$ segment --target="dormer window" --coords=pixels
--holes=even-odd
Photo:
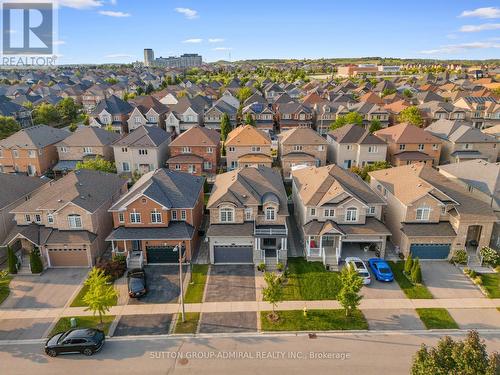
[[[220,222],[225,223],[229,223],[234,222],[234,209],[230,207],[223,207],[219,209],[220,218]]]
[[[68,217],[69,227],[72,229],[81,229],[82,227],[82,223],[81,216],[79,215],[74,214],[72,215],[68,215]]]
[[[346,213],[345,220],[347,222],[356,222],[357,220],[357,208],[353,207],[346,209]]]
[[[417,208],[416,213],[416,220],[423,221],[428,221],[430,216],[430,208],[428,207],[420,207],[422,208]]]
[[[265,209],[265,213],[266,221],[275,221],[276,219],[276,209],[273,207],[268,207]]]

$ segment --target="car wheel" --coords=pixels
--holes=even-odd
[[[83,354],[87,356],[89,356],[93,355],[93,351],[91,349],[87,348],[85,350],[84,348]]]
[[[56,350],[52,349],[49,350],[45,353],[48,353],[46,354],[52,357],[56,357],[57,355],[57,354]]]

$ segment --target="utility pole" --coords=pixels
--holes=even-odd
[[[178,249],[179,255],[179,272],[180,292],[181,312],[182,321],[184,324],[185,320],[185,309],[183,292],[183,288],[182,267],[182,260],[183,256],[182,252],[183,242],[181,242],[175,247]]]

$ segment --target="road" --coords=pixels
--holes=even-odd
[[[131,337],[109,339],[101,352],[90,358],[79,355],[68,355],[55,358],[50,358],[43,354],[39,343],[17,343],[0,346],[0,373],[5,375],[26,374],[74,375],[87,374],[216,374],[234,373],[241,374],[318,374],[329,373],[354,375],[371,373],[400,374],[408,374],[412,356],[422,343],[433,345],[442,334],[424,331],[410,333],[396,332],[375,332],[318,334],[318,338],[311,338],[305,334],[247,335],[191,337]],[[486,342],[489,351],[500,351],[500,331],[480,332]],[[464,332],[450,334],[454,337],[462,337]]]

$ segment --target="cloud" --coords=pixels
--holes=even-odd
[[[105,58],[114,59],[123,59],[132,58],[135,56],[128,54],[117,53],[115,54],[109,54],[104,56]]]
[[[115,5],[117,4],[117,0],[110,0],[110,4]]]
[[[199,17],[198,12],[195,10],[188,8],[175,8],[175,11],[179,13],[184,15],[187,19],[195,19]]]
[[[229,47],[228,47],[217,47],[212,49],[215,51],[228,51],[233,49]]]
[[[224,42],[224,39],[222,38],[209,38],[208,41],[210,43],[217,43]]]
[[[66,42],[62,40],[55,40],[54,42],[53,40],[53,45],[62,45],[66,44]]]
[[[484,8],[479,8],[472,10],[467,10],[462,12],[459,17],[469,17],[490,18],[488,19],[496,18],[500,18],[500,8],[496,7],[482,7]]]
[[[487,24],[475,25],[465,25],[460,28],[461,33],[462,32],[478,32],[488,30],[495,30],[500,29],[500,23],[485,23]]]
[[[129,17],[132,15],[129,13],[127,13],[119,11],[99,11],[98,13],[105,16],[113,17],[118,18]]]
[[[59,1],[55,3],[61,6],[77,9],[88,9],[102,6],[103,4],[101,0],[59,0]]]
[[[184,43],[188,43],[195,44],[200,43],[204,40],[200,38],[190,38],[192,39],[187,39],[181,42]]]
[[[427,50],[419,51],[420,54],[432,55],[441,54],[450,54],[462,52],[470,50],[484,49],[495,48],[500,48],[500,43],[488,42],[472,42],[470,43],[455,44],[440,46],[439,48]]]

